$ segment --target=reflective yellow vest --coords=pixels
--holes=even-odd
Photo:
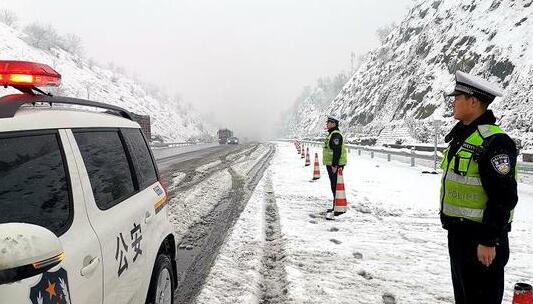
[[[323,164],[326,165],[332,165],[333,159],[333,151],[329,145],[331,137],[334,133],[336,133],[340,134],[343,139],[342,142],[341,150],[341,154],[338,165],[342,165],[340,166],[346,165],[347,161],[347,152],[344,138],[340,130],[334,130],[333,132],[329,133],[325,140],[325,142],[323,148]]]
[[[485,210],[488,197],[481,183],[478,163],[474,158],[476,150],[481,149],[484,141],[496,134],[502,134],[504,133],[499,126],[493,125],[479,125],[477,131],[470,135],[465,141],[454,156],[448,162],[448,154],[449,148],[444,151],[444,157],[441,166],[443,173],[440,195],[441,199],[441,211],[445,216],[463,218],[477,222],[482,222],[484,210]],[[509,222],[512,222],[513,212],[512,210]],[[515,179],[517,170],[515,165]]]

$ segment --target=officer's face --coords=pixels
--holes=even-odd
[[[471,100],[472,98],[465,95],[457,95],[452,103],[454,118],[461,121],[464,121],[469,119],[471,115],[472,109],[472,104]]]
[[[328,130],[335,127],[337,125],[333,122],[329,121],[326,122],[326,127]]]

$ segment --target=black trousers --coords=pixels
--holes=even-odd
[[[459,231],[448,231],[448,243],[455,300],[455,304],[501,304],[504,290],[504,268],[509,259],[509,246],[507,232],[502,235],[498,246],[496,246],[496,257],[489,267],[484,266],[477,258],[477,251],[478,243],[473,236],[464,233]]]
[[[329,181],[330,179],[330,184],[333,196],[333,203],[331,208],[333,208],[335,200],[336,191],[337,177],[338,168],[344,168],[344,166],[337,166],[337,170],[334,174],[332,170],[332,166],[327,165],[326,168],[328,173]]]

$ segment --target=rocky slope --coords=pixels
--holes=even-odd
[[[426,142],[432,140],[433,119],[444,120],[443,134],[454,122],[448,102],[443,93],[453,88],[455,70],[460,70],[487,78],[504,88],[506,94],[491,105],[500,120],[501,125],[515,138],[521,139],[523,144],[529,147],[533,146],[533,45],[533,0],[472,0],[468,1],[454,0],[418,0],[398,27],[391,32],[381,47],[375,49],[332,101],[326,111],[340,117],[347,135],[353,139],[368,137],[374,138],[379,143],[400,141],[409,142]],[[322,118],[314,113],[306,117],[313,128],[300,128],[297,133],[301,136],[314,136],[323,132],[317,127]],[[300,111],[307,112],[303,107]]]

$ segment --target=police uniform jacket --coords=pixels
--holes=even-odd
[[[333,133],[331,136],[329,143],[329,147],[333,150],[333,153],[332,166],[338,166],[342,151],[343,137],[341,134],[337,133]],[[340,130],[336,127],[328,130],[330,134],[336,130]]]
[[[467,219],[446,216],[441,212],[440,216],[443,228],[452,231],[456,231],[478,240],[479,244],[487,246],[495,246],[502,234],[511,230],[509,219],[511,212],[518,202],[515,174],[515,167],[517,159],[517,150],[514,142],[507,134],[496,134],[487,140],[487,144],[479,153],[478,160],[481,183],[487,194],[488,199],[481,224]],[[487,110],[484,114],[469,125],[465,125],[461,122],[457,123],[444,140],[449,143],[448,161],[457,152],[465,140],[475,131],[479,125],[490,124],[495,124],[496,120],[491,110]],[[511,170],[503,174],[494,161],[503,157],[508,157]]]

